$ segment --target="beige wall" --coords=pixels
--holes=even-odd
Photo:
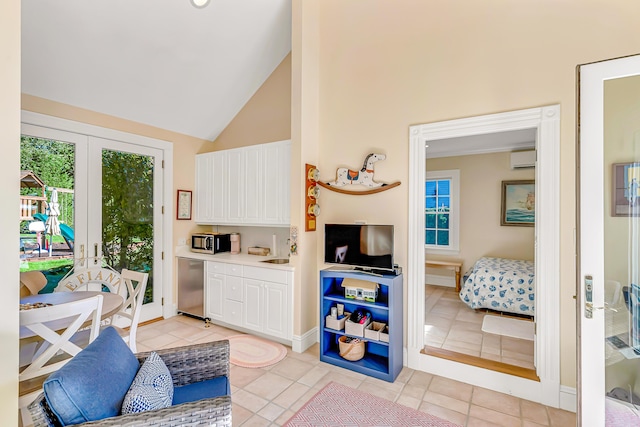
[[[288,54],[263,84],[228,125],[215,140],[213,144],[207,144],[201,148],[200,153],[265,143],[291,139],[291,54]]]
[[[561,2],[551,0],[506,2],[502,0],[443,2],[439,1],[323,0],[319,5],[319,104],[320,178],[329,180],[339,165],[359,166],[367,152],[380,151],[388,155],[387,160],[376,164],[376,178],[385,181],[401,180],[401,187],[372,196],[346,196],[326,191],[321,194],[322,222],[364,220],[396,224],[397,262],[406,266],[407,253],[408,127],[412,125],[560,103],[561,107],[560,245],[561,365],[561,384],[576,387],[575,276],[573,238],[575,223],[575,138],[576,66],[583,63],[636,53],[638,49],[640,3],[626,0],[597,1],[569,0]]]
[[[0,417],[3,425],[14,426],[18,424],[18,338],[19,322],[18,316],[19,296],[19,261],[16,253],[19,236],[19,215],[16,207],[19,203],[19,179],[20,99],[20,0],[8,0],[0,3],[0,73],[0,144],[2,148],[0,159],[0,182],[2,182],[0,194],[4,202],[0,204],[0,231],[4,244],[0,246],[0,270],[3,278],[2,297],[0,301],[0,340],[1,344],[0,349]]]
[[[427,171],[449,170],[456,169],[460,171],[460,255],[449,257],[463,260],[463,271],[471,267],[479,257],[488,256],[530,260],[534,259],[534,227],[500,226],[502,181],[509,180],[533,180],[535,176],[534,168],[522,169],[510,169],[510,152],[488,154],[459,156],[431,159],[427,159]],[[446,256],[430,255],[429,259],[447,259]],[[442,270],[437,270],[435,274],[442,274]]]

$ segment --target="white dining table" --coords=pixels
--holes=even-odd
[[[42,303],[55,305],[67,303],[99,295],[103,295],[103,304],[102,308],[101,319],[105,319],[117,313],[122,307],[124,303],[124,298],[120,295],[108,292],[88,291],[77,291],[73,292],[57,292],[27,296],[20,299],[20,304],[31,304]],[[70,319],[62,319],[49,322],[48,326],[56,330],[63,330],[70,324]],[[25,327],[20,326],[20,339],[22,343],[36,336],[32,331]]]

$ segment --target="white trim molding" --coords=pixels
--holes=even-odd
[[[301,335],[293,335],[291,344],[293,352],[302,353],[319,341],[319,327],[315,327]]]
[[[542,107],[428,124],[410,126],[409,155],[409,229],[407,281],[407,363],[408,367],[534,401],[556,408],[561,406],[560,372],[559,251],[559,181],[560,105]],[[536,274],[536,310],[537,332],[535,346],[535,358],[540,382],[525,379],[430,356],[421,353],[424,346],[424,268],[425,252],[423,239],[424,221],[423,207],[425,175],[426,144],[430,141],[512,131],[520,131],[533,130],[536,136],[536,148],[538,152],[536,172],[536,240],[535,254]]]

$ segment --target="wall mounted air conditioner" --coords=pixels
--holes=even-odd
[[[512,152],[510,158],[511,169],[528,168],[535,167],[536,156],[536,152],[534,149],[529,151],[522,151]]]

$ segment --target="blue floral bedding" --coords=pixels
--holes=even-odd
[[[535,312],[535,269],[533,261],[528,261],[499,258],[481,257],[465,275],[465,280],[459,294],[461,300],[474,309],[485,308],[499,311],[534,316]]]

